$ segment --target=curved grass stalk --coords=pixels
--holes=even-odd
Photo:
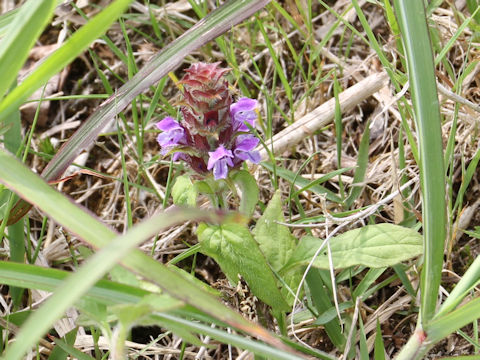
[[[107,124],[141,93],[157,82],[170,72],[180,65],[185,56],[227,31],[232,27],[244,20],[266,5],[270,0],[231,0],[212,12],[156,55],[131,79],[126,83],[113,95],[101,104],[98,108],[60,149],[41,174],[48,181],[57,180],[72,163],[79,153],[90,146]],[[26,202],[22,200],[15,205],[9,220],[9,224],[16,222],[30,210],[31,206]]]
[[[420,177],[422,193],[422,203],[424,246],[424,262],[421,281],[421,319],[422,325],[433,318],[435,312],[443,262],[443,255],[446,232],[446,211],[444,170],[440,112],[435,79],[433,58],[423,2],[419,1],[395,0],[395,8],[402,35],[406,58],[416,125],[418,136]]]
[[[418,138],[420,178],[421,183],[424,244],[424,262],[421,277],[421,299],[420,314],[417,329],[396,359],[420,359],[429,349],[432,345],[425,330],[435,314],[443,264],[443,256],[446,233],[446,212],[444,168],[441,126],[441,122],[434,70],[434,63],[423,1],[395,0],[395,9],[402,36],[407,65]]]

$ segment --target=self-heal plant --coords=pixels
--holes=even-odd
[[[212,172],[215,180],[226,179],[231,169],[238,169],[246,159],[257,164],[260,160],[260,155],[255,149],[259,141],[249,130],[254,127],[257,116],[257,101],[249,98],[241,98],[234,104],[227,80],[223,76],[230,70],[219,67],[219,63],[196,63],[185,70],[186,74],[180,82],[183,86],[183,100],[181,108],[181,118],[178,122],[171,117],[167,117],[157,124],[158,129],[164,131],[158,135],[157,140],[161,148],[161,155],[173,153],[173,160],[183,160],[189,164],[192,169],[203,176],[207,176]]]
[[[250,222],[259,198],[259,190],[255,179],[248,171],[239,168],[247,160],[258,164],[261,155],[255,150],[260,140],[252,134],[257,116],[258,103],[255,99],[241,98],[234,103],[224,75],[228,70],[218,67],[218,63],[213,64],[197,63],[188,68],[182,80],[184,100],[181,105],[179,122],[168,116],[156,125],[161,132],[157,139],[163,155],[173,154],[173,160],[186,161],[199,176],[178,175],[171,191],[174,203],[178,205],[195,206],[198,193],[206,194],[215,208],[223,209],[234,208],[238,197],[238,212],[244,216],[234,218],[240,221],[226,221],[219,225],[200,223],[196,229],[199,245],[197,249],[217,262],[230,282],[235,285],[241,275],[255,296],[269,306],[284,334],[286,330],[285,314],[294,304],[295,294],[302,296],[300,285],[306,265],[328,270],[332,262],[336,269],[356,266],[389,267],[421,253],[421,237],[416,231],[389,224],[378,224],[348,231],[336,238],[329,238],[330,258],[325,251],[319,252],[319,247],[326,242],[311,236],[304,236],[299,242],[284,224],[283,206],[280,192],[275,193],[265,208],[262,216],[249,227],[242,220],[246,217]],[[336,344],[339,348],[345,347],[347,339],[339,338]],[[401,251],[392,251],[396,247]]]

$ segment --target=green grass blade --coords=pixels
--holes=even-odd
[[[116,0],[107,7],[85,25],[77,31],[58,49],[53,53],[32,72],[22,83],[6,96],[0,104],[0,121],[3,121],[7,115],[19,107],[31,94],[72,61],[96,39],[106,31],[109,27],[125,10],[132,0]],[[51,0],[52,6],[57,2]],[[36,0],[31,1],[35,4]]]
[[[42,174],[47,180],[57,179],[76,157],[81,150],[91,144],[108,122],[132,102],[134,98],[154,84],[180,64],[184,57],[250,16],[266,4],[269,0],[251,0],[243,1],[235,0],[226,3],[214,11],[161,51],[139,71],[136,75],[120,88],[118,92],[104,102],[98,109],[69,140],[49,163]]]
[[[220,329],[213,328],[210,326],[204,324],[183,319],[170,314],[154,315],[161,320],[165,320],[174,321],[178,324],[183,324],[186,328],[211,337],[225,343],[231,344],[240,348],[249,350],[268,359],[289,360],[298,360],[303,358],[296,355],[286,352],[280,349],[276,349],[257,341],[240,336],[237,334],[228,333]]]
[[[354,202],[361,194],[364,188],[363,181],[364,181],[369,159],[370,126],[370,122],[367,122],[360,144],[358,152],[357,166],[355,172],[353,180],[353,184],[349,195],[345,201],[347,209],[351,208]]]
[[[61,285],[71,273],[56,269],[48,268],[32,265],[16,263],[5,261],[0,261],[0,283],[7,285],[42,290],[52,292]],[[127,285],[105,280],[100,280],[86,292],[86,297],[104,304],[129,303],[136,303],[149,293],[148,291]]]
[[[9,128],[3,137],[5,148],[13,154],[17,154],[18,155],[22,146],[22,125],[20,119],[20,111],[15,111],[7,117],[6,123],[9,127]],[[9,226],[8,227],[8,239],[11,261],[23,263],[25,258],[25,247],[24,224],[23,220]],[[23,294],[23,289],[21,288],[11,286],[9,290],[12,301],[15,308],[20,306]],[[10,191],[3,193],[8,196],[2,196],[1,198],[6,200],[7,207],[12,205],[18,198],[12,193]],[[9,217],[9,213],[6,212],[5,218]]]
[[[412,100],[414,105],[416,127],[418,132],[419,150],[419,163],[422,194],[423,229],[424,239],[424,264],[421,281],[421,320],[424,325],[433,317],[437,301],[442,269],[444,245],[446,233],[446,215],[444,171],[441,126],[441,122],[434,70],[434,64],[423,2],[415,1],[395,0],[395,8],[402,35],[407,60]]]
[[[378,319],[377,318],[376,332],[374,346],[374,360],[385,360],[385,348],[382,335],[380,324]]]
[[[320,269],[311,268],[307,274],[306,279],[309,288],[312,301],[318,313],[321,314],[333,306],[330,295],[328,293],[327,287],[324,286],[324,283],[319,273],[325,270],[318,270]],[[336,316],[324,325],[326,333],[334,345],[341,351],[345,348],[346,338],[342,332],[342,328],[340,324],[340,320]]]
[[[335,73],[334,79],[334,83],[333,90],[334,88],[335,108],[335,115],[334,120],[335,128],[336,144],[337,160],[338,168],[341,168],[342,160],[342,136],[343,130],[342,115],[340,103],[339,98],[339,94],[341,90],[337,77]],[[339,175],[338,178],[339,188],[340,194],[342,199],[345,199],[344,187],[341,175]]]
[[[435,319],[442,316],[451,311],[457,306],[458,306],[465,296],[469,293],[472,288],[478,284],[480,277],[480,257],[477,257],[464,274],[460,280],[445,301],[441,306],[438,312],[435,316]]]
[[[452,312],[446,315],[437,318],[431,321],[427,326],[425,330],[428,335],[429,342],[433,343],[437,342],[466,325],[479,318],[480,314],[480,298],[476,298]]]
[[[276,175],[302,188],[308,189],[317,194],[325,194],[327,200],[337,203],[341,203],[342,199],[333,193],[333,192],[318,184],[312,185],[312,181],[305,178],[301,176],[297,176],[297,174],[289,170],[281,168],[276,168]],[[261,165],[269,171],[273,171],[274,167],[271,163],[267,162],[262,162]],[[340,170],[343,171],[343,169]]]
[[[50,19],[57,2],[56,0],[29,0],[16,12],[12,21],[9,25],[5,36],[0,42],[0,67],[2,75],[2,79],[0,82],[0,98],[2,98],[16,79],[19,71],[22,67],[28,56],[30,50]]]
[[[252,0],[242,1],[230,1],[211,13],[168,46],[160,52],[133,77],[99,107],[72,136],[62,147],[43,170],[42,175],[47,181],[58,179],[83,149],[87,148],[96,138],[109,121],[129,105],[136,96],[160,80],[170,71],[176,68],[187,55],[250,16],[263,7],[270,0]],[[27,202],[22,200],[14,206],[9,224],[17,221],[30,210],[31,206]],[[2,103],[0,103],[0,122],[2,107]]]
[[[95,283],[97,275],[107,272],[110,266],[130,252],[122,261],[125,266],[157,284],[173,296],[232,326],[245,331],[277,347],[287,349],[281,342],[259,326],[255,325],[224,305],[213,296],[207,293],[175,272],[139,251],[132,251],[132,246],[158,232],[162,227],[175,223],[181,219],[200,219],[214,223],[218,221],[218,217],[202,210],[191,209],[182,211],[174,211],[158,215],[131,229],[126,235],[116,238],[117,234],[94,217],[74,204],[67,198],[53,189],[39,177],[31,172],[7,152],[0,150],[0,181],[18,194],[37,206],[58,222],[96,248],[104,248],[71,277],[77,282],[68,281],[71,287],[63,286],[49,300],[47,308],[33,318],[25,331],[18,335],[18,341],[9,348],[16,359],[41,335],[61,312],[60,308],[68,307]]]

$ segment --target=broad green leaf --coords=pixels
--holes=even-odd
[[[0,40],[0,67],[2,75],[2,79],[0,82],[0,98],[2,98],[16,79],[19,71],[21,69],[27,58],[30,50],[49,21],[52,15],[57,2],[56,0],[29,0],[16,12],[12,21],[8,27],[5,37]]]
[[[248,284],[253,294],[276,310],[286,311],[290,308],[285,301],[276,285],[276,280],[259,247],[248,230],[243,226],[236,224],[210,225],[200,224],[197,230],[198,238],[201,245],[201,251],[214,259],[220,266],[230,281],[235,284],[238,282],[238,275],[242,276]]]
[[[183,175],[177,177],[175,182],[172,188],[172,196],[174,204],[184,206],[189,206],[194,207],[196,204],[197,192],[193,184],[188,175]]]
[[[39,65],[27,78],[5,97],[5,98],[0,104],[0,121],[4,120],[6,116],[20,106],[29,96],[72,61],[96,39],[105,32],[116,19],[124,12],[128,5],[133,0],[116,0],[108,6],[85,25],[73,34],[66,42]],[[44,1],[44,7],[48,9],[56,4],[56,0]],[[41,1],[35,0],[31,0],[30,3],[36,3],[36,8]],[[13,23],[8,29],[15,28]],[[49,15],[43,15],[48,21]],[[43,9],[39,9],[35,11],[46,11]],[[24,31],[29,34],[30,29]],[[34,13],[35,18],[38,15]],[[10,60],[15,62],[17,60]]]
[[[277,222],[285,222],[283,214],[281,194],[278,190],[273,196],[263,214],[258,221],[252,233],[267,261],[275,271],[279,271],[287,262],[290,258],[296,246],[295,239],[290,232],[289,228]]]
[[[296,246],[296,242],[288,227],[277,222],[284,222],[281,195],[280,191],[277,191],[270,201],[264,213],[258,221],[252,233],[267,261],[274,270],[278,271],[285,266],[292,255]],[[297,268],[283,274],[283,279],[293,292],[293,294],[285,288],[282,288],[282,293],[289,304],[293,304],[294,296],[296,292],[303,273],[301,268]]]
[[[255,179],[249,172],[244,170],[240,170],[235,173],[232,177],[234,182],[238,185],[241,191],[241,197],[239,209],[240,212],[250,218],[253,214],[256,205],[258,201],[259,193],[258,187]]]
[[[422,236],[414,230],[391,224],[379,224],[375,225],[370,225],[357,229],[351,230],[330,239],[330,245],[334,269],[344,268],[358,265],[362,265],[375,268],[380,267],[388,267],[422,254]],[[309,264],[317,251],[324,241],[311,236],[306,236],[301,239],[291,259],[286,266],[286,268]],[[326,245],[315,259],[312,266],[324,269],[328,269],[329,265]]]

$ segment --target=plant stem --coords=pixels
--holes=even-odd
[[[422,359],[431,347],[433,344],[426,341],[426,335],[421,327],[417,327],[414,333],[410,338],[407,343],[402,349],[400,353],[396,356],[395,360],[411,360]]]

